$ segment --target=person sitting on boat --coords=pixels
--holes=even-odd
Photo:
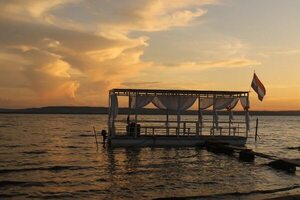
[[[128,114],[127,119],[127,125],[131,124],[130,123],[130,116]]]

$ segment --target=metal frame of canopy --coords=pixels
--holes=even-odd
[[[201,97],[212,97],[215,95],[220,96],[237,97],[248,96],[249,92],[247,91],[220,91],[200,90],[177,90],[157,89],[113,89],[109,91],[109,94],[115,94],[119,96],[129,96],[132,94],[154,95],[191,95]]]
[[[113,89],[109,91],[109,96],[108,130],[109,138],[113,138],[116,134],[115,127],[115,114],[116,110],[112,107],[113,101],[118,101],[111,98],[115,96],[116,100],[118,96],[128,96],[129,112],[128,114],[130,118],[132,108],[131,103],[131,97],[137,97],[138,95],[151,96],[179,96],[177,97],[184,96],[192,96],[198,99],[198,121],[196,125],[196,135],[198,136],[202,134],[202,112],[200,106],[200,102],[201,98],[213,98],[213,102],[212,107],[215,114],[216,112],[215,104],[217,99],[226,98],[239,98],[243,97],[246,99],[248,107],[244,107],[246,118],[248,117],[249,99],[249,91],[221,91],[199,90],[177,90],[155,89]],[[180,132],[180,117],[181,113],[177,111],[177,122],[176,135],[178,136]],[[167,126],[166,129],[168,133],[169,112],[166,108],[166,120],[165,122]],[[215,124],[216,120],[214,114],[213,119],[213,123],[212,130],[214,135],[215,128]],[[137,123],[137,108],[134,108],[134,113],[135,117],[134,122]],[[137,136],[137,129],[135,126],[135,135],[135,139]],[[230,128],[231,122],[229,119],[229,135],[230,133]],[[246,137],[248,137],[248,128],[246,128]]]

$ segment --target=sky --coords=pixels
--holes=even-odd
[[[18,108],[60,105],[81,106],[107,106],[108,91],[113,88],[149,88],[172,89],[213,90],[236,90],[249,91],[254,70],[266,88],[267,92],[263,102],[259,101],[254,91],[250,91],[251,110],[300,110],[300,28],[299,24],[300,14],[300,1],[290,0],[134,0],[54,0],[50,1],[34,0],[0,0],[0,108]]]

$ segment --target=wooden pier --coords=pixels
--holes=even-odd
[[[205,146],[207,150],[216,153],[222,153],[228,155],[233,155],[234,153],[238,153],[239,155],[239,160],[249,162],[253,162],[255,159],[255,157],[260,157],[271,160],[267,165],[273,168],[286,171],[288,172],[295,173],[296,169],[296,167],[300,167],[300,159],[292,159],[280,158],[276,156],[269,155],[262,153],[256,152],[251,149],[245,147],[241,147],[232,145],[225,144],[225,143],[208,142],[203,146]]]

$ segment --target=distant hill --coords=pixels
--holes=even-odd
[[[88,107],[66,106],[50,106],[48,107],[35,108],[17,109],[1,109],[0,107],[0,113],[5,114],[107,114],[108,112],[108,108],[106,107]],[[263,115],[268,116],[266,115],[272,116],[276,115],[283,116],[300,116],[300,111],[250,111],[251,116],[252,115]],[[140,109],[136,112],[139,114],[152,115],[165,114],[165,111],[157,109],[142,108],[144,109]],[[181,114],[190,115],[197,115],[197,111],[195,110],[189,110],[184,112]],[[127,108],[120,108],[119,111],[120,114],[127,114],[129,113],[129,109]],[[234,114],[238,115],[242,115],[244,111],[234,111]],[[228,113],[225,111],[224,111],[217,112],[222,115]],[[203,114],[211,114],[211,111],[204,111]],[[176,114],[176,112],[170,112],[170,114]],[[133,114],[134,112],[135,111],[130,112]]]
[[[16,109],[1,109],[0,107],[0,113],[4,113],[25,114],[107,114],[108,110],[107,108],[103,107],[86,107],[68,106],[51,106],[47,107],[36,108]]]

